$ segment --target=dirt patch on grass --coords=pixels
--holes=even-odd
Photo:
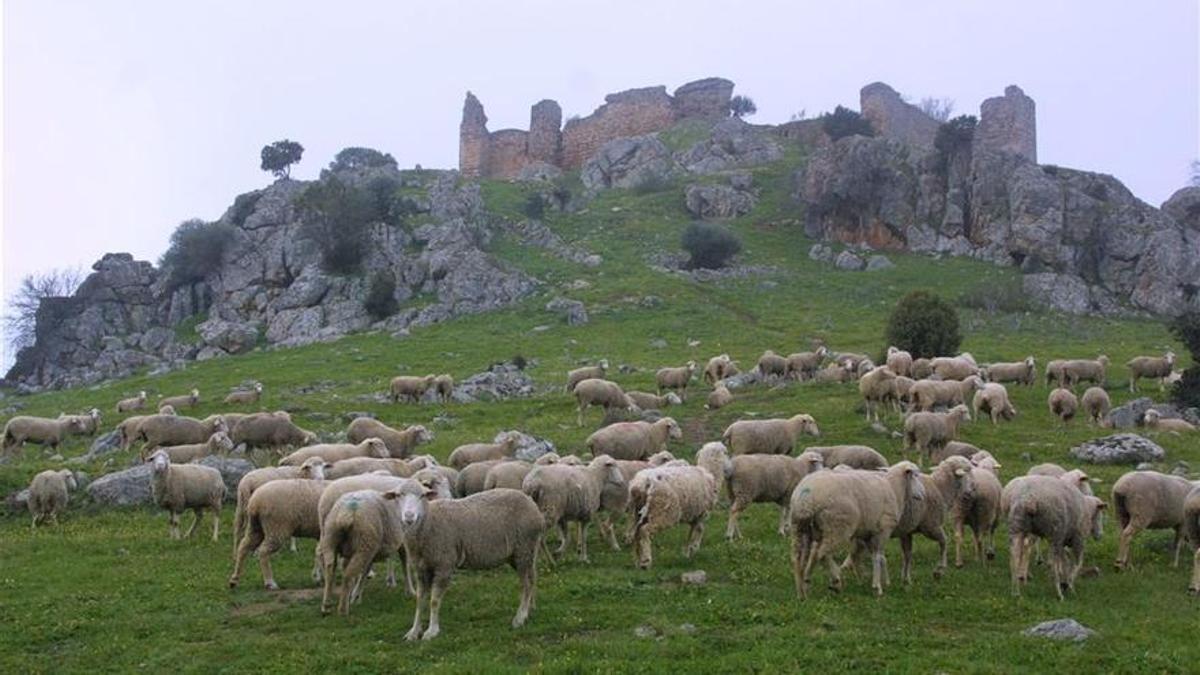
[[[285,590],[273,592],[267,601],[235,606],[230,609],[230,616],[240,618],[252,618],[284,609],[293,604],[301,602],[306,602],[319,599],[322,593],[321,588]]]

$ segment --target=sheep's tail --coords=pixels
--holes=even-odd
[[[1113,496],[1114,506],[1118,520],[1123,529],[1129,523],[1130,517],[1127,495],[1114,491]]]

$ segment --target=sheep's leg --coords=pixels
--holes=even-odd
[[[584,405],[580,404],[578,408],[577,417],[577,426],[582,427],[583,425],[583,419]]]
[[[440,632],[439,616],[441,603],[448,586],[450,578],[449,571],[435,574],[433,581],[433,586],[430,599],[430,618],[428,627],[422,636],[422,640],[430,640],[437,636]]]
[[[626,545],[630,545],[633,543],[637,525],[637,514],[631,505],[627,510],[627,519],[628,523],[624,537],[624,541]]]
[[[170,538],[173,540],[181,539],[179,522],[180,514],[176,512],[172,511],[169,516],[170,530]]]
[[[912,534],[907,534],[900,537],[900,543],[902,555],[902,581],[906,586],[911,585],[912,581],[911,576],[912,554]]]
[[[1184,535],[1182,525],[1175,528],[1174,553],[1172,568],[1178,568],[1179,564],[1181,551],[1184,543]]]
[[[38,523],[39,517],[37,513],[33,513],[32,520],[31,529],[36,530]]]
[[[395,558],[392,556],[387,557],[387,575],[385,583],[387,588],[395,588],[398,584],[396,574]]]
[[[608,541],[610,548],[614,551],[620,551],[620,547],[615,532],[615,527],[612,514],[604,514],[601,519],[600,526],[602,537]]]
[[[956,568],[962,568],[964,564],[962,554],[963,535],[964,523],[962,519],[955,517],[954,524],[955,558],[955,564]],[[975,542],[978,551],[978,536],[976,532]]]
[[[371,556],[357,553],[343,564],[341,592],[339,600],[339,613],[344,616],[348,616],[351,606],[361,594],[366,572],[371,562]]]
[[[786,536],[789,528],[789,522],[790,508],[788,503],[786,502],[779,505],[780,510],[778,528],[778,534],[781,536]]]
[[[1052,543],[1050,553],[1052,570],[1055,589],[1059,600],[1063,600],[1066,584],[1063,580],[1064,567],[1066,566],[1065,553],[1063,545],[1059,543]]]
[[[405,636],[405,640],[410,641],[414,641],[421,638],[421,618],[422,606],[425,600],[426,594],[430,584],[431,576],[424,570],[420,570],[416,576],[417,582],[415,608],[415,612],[412,626]]]
[[[554,560],[554,556],[549,549],[545,535],[540,540],[539,545],[543,554],[549,565],[553,568]]]
[[[527,619],[533,602],[536,585],[536,565],[534,559],[523,564],[518,572],[522,586],[518,610],[512,621],[512,628],[520,628]]]
[[[928,538],[936,542],[939,547],[939,563],[935,566],[933,574],[935,579],[940,579],[944,574],[947,567],[948,548],[945,534],[943,530],[940,526],[922,533]]]
[[[258,551],[259,563],[264,582],[264,586],[269,590],[279,590],[279,586],[274,580],[272,567],[270,561],[270,556],[282,548],[283,542],[279,536],[267,536]]]
[[[294,536],[290,538],[290,553],[298,553],[296,538]]]
[[[214,514],[213,521],[213,531],[212,540],[215,544],[219,539],[220,517],[220,503],[218,502],[212,506]]]
[[[556,525],[556,527],[560,537],[560,544],[555,554],[561,556],[565,554],[569,540],[569,536],[565,524],[560,520]]]
[[[329,605],[334,583],[334,579],[336,552],[331,550],[329,556],[323,556],[323,563],[325,572],[321,608],[321,614],[329,614],[330,610]],[[339,596],[339,606],[341,605]]]
[[[793,533],[792,544],[790,548],[793,578],[797,596],[801,599],[806,599],[807,593],[807,587],[804,576],[805,564],[808,551],[808,535]]]
[[[203,516],[203,508],[193,509],[194,514],[194,518],[184,537],[190,539],[200,522]]]
[[[886,561],[884,554],[885,539],[878,533],[872,536],[867,546],[867,550],[871,553],[872,561],[872,586],[877,597],[883,596],[885,581],[887,576]],[[907,537],[909,544],[908,556],[911,560],[911,537]],[[904,538],[901,539],[903,547]],[[908,565],[912,565],[910,559]]]
[[[741,512],[747,505],[740,500],[735,498],[731,503],[730,507],[725,535],[726,539],[730,541],[741,536],[740,529],[738,525],[738,519]]]
[[[705,522],[702,518],[691,525],[690,535],[684,551],[686,558],[690,558],[697,553],[702,543],[702,539],[705,528]]]
[[[1020,597],[1021,593],[1022,575],[1023,570],[1022,563],[1022,558],[1025,553],[1024,549],[1025,541],[1024,536],[1019,533],[1012,533],[1009,538],[1010,550],[1010,579],[1012,595]]]
[[[1122,530],[1120,535],[1118,555],[1115,566],[1118,571],[1132,568],[1130,561],[1130,552],[1132,540],[1144,527],[1141,523],[1132,518]]]
[[[578,543],[578,551],[580,561],[585,563],[589,562],[589,559],[587,549],[587,531],[589,523],[585,521],[577,523]]]

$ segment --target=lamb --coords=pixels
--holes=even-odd
[[[533,462],[515,460],[511,461],[504,461],[490,468],[485,475],[483,490],[489,490],[499,488],[520,489],[525,478],[536,466],[544,466],[558,463],[559,457],[555,452],[549,452],[540,456]]]
[[[336,461],[325,472],[326,479],[333,481],[344,477],[382,471],[394,476],[403,477],[410,477],[418,470],[426,467],[426,461],[412,461],[396,458],[357,457]]]
[[[790,454],[798,437],[803,433],[816,437],[820,435],[818,426],[814,418],[807,414],[798,414],[786,419],[746,420],[736,421],[728,426],[722,436],[722,440],[733,454]]]
[[[255,382],[251,390],[240,390],[232,392],[223,399],[223,403],[229,405],[243,405],[257,403],[260,399],[264,388],[262,382]]]
[[[3,439],[3,455],[7,456],[15,450],[23,448],[26,442],[42,445],[47,445],[55,450],[72,432],[80,433],[84,427],[80,418],[71,416],[55,419],[26,416],[17,416],[10,419],[5,425]]]
[[[668,367],[660,368],[656,373],[657,392],[661,396],[664,391],[677,390],[681,399],[686,400],[686,391],[689,383],[697,367],[696,361],[688,361],[683,367]]]
[[[161,449],[154,452],[149,459],[152,465],[151,486],[154,503],[170,512],[170,535],[172,539],[179,539],[179,515],[190,508],[196,515],[184,538],[190,538],[201,521],[205,510],[213,511],[213,543],[218,540],[221,506],[226,490],[221,474],[217,469],[201,465],[187,464],[172,464],[169,455]]]
[[[806,599],[813,566],[822,559],[828,560],[833,590],[840,591],[843,585],[840,567],[834,557],[835,553],[853,543],[869,552],[873,562],[872,587],[877,596],[882,596],[886,564],[884,546],[910,502],[923,499],[925,490],[918,467],[910,462],[900,462],[885,472],[853,470],[817,471],[806,476],[793,491],[789,506],[792,536],[791,558],[794,581],[798,597]]]
[[[1106,425],[1112,405],[1110,398],[1105,389],[1094,386],[1087,389],[1080,400],[1081,405],[1089,423],[1089,424]]]
[[[983,412],[989,415],[994,426],[1000,419],[1011,420],[1016,417],[1017,411],[1008,398],[1007,390],[1002,384],[988,382],[976,391],[972,403],[976,418]]]
[[[974,390],[979,380],[975,378],[963,382],[952,380],[923,380],[914,382],[909,391],[909,398],[912,408],[919,411],[931,411],[938,407],[950,408],[957,405],[966,403],[968,394]]]
[[[454,380],[452,376],[448,374],[441,374],[434,378],[433,387],[437,398],[440,402],[445,403],[449,402],[451,396],[454,388]]]
[[[932,451],[940,448],[956,438],[959,424],[971,421],[970,413],[965,405],[957,405],[946,413],[926,412],[917,412],[909,414],[904,423],[905,445],[904,449],[905,453],[915,447],[922,457],[928,459]]]
[[[733,402],[733,396],[729,389],[722,383],[718,383],[711,393],[709,394],[704,409],[713,410],[719,409]]]
[[[607,488],[618,490],[625,488],[625,481],[615,460],[608,455],[600,454],[585,468],[554,464],[536,467],[523,479],[521,490],[535,502],[544,519],[547,528],[557,528],[562,542],[555,554],[562,556],[568,544],[568,535],[565,523],[572,522],[578,523],[578,555],[581,562],[588,562],[587,543],[587,528],[602,506],[601,500],[603,491]]]
[[[1080,382],[1090,382],[1102,387],[1106,384],[1106,369],[1109,363],[1108,356],[1100,355],[1096,360],[1079,359],[1066,361],[1062,367],[1062,372],[1068,386],[1072,388]]]
[[[262,486],[272,481],[287,479],[297,479],[324,480],[325,472],[334,466],[326,463],[322,458],[317,457],[308,459],[298,467],[294,466],[267,467],[254,469],[247,473],[239,480],[236,496],[236,504],[233,525],[234,530],[233,543],[234,560],[236,560],[237,550],[246,530],[248,522],[247,506],[252,495]]]
[[[460,497],[464,497],[485,491],[486,479],[489,472],[492,468],[512,460],[506,459],[493,459],[472,463],[466,466],[459,472],[453,484],[455,494]]]
[[[434,433],[422,425],[415,425],[399,430],[386,425],[374,419],[366,417],[357,417],[349,425],[347,429],[347,440],[352,443],[358,443],[372,437],[379,438],[383,440],[391,456],[395,458],[408,458],[420,444],[432,442],[435,437]]]
[[[188,407],[193,407],[199,404],[200,393],[198,389],[193,388],[189,394],[185,395],[167,397],[160,399],[159,403],[160,409],[164,406],[170,406],[174,409],[178,409]]]
[[[1185,533],[1195,549],[1192,578],[1189,587],[1190,594],[1194,596],[1200,595],[1200,486],[1196,486],[1185,499],[1183,516]]]
[[[248,415],[240,420],[233,426],[230,435],[236,445],[245,443],[250,448],[260,447],[273,449],[277,451],[286,447],[301,447],[313,445],[317,442],[316,434],[296,426],[287,414],[282,412],[260,413]]]
[[[729,354],[722,354],[709,359],[703,372],[703,379],[706,384],[715,385],[724,379],[736,373],[737,369]]]
[[[189,444],[170,446],[161,446],[159,449],[166,453],[173,464],[186,464],[211,455],[226,455],[232,451],[235,446],[226,432],[217,430],[206,442],[198,444]]]
[[[787,533],[789,503],[794,488],[809,473],[820,470],[824,467],[822,455],[816,452],[806,451],[795,457],[772,455],[740,455],[727,459],[721,475],[727,487],[731,503],[725,536],[729,540],[742,537],[738,520],[739,514],[753,503],[776,503],[780,513],[778,531],[781,536]]]
[[[1052,360],[1046,364],[1045,379],[1047,386],[1054,382],[1058,388],[1065,387],[1067,382],[1064,368],[1067,360]]]
[[[670,439],[682,439],[682,430],[672,417],[664,417],[652,423],[642,421],[615,423],[596,431],[587,438],[586,445],[594,457],[605,454],[617,460],[637,460],[644,459],[667,448]]]
[[[143,454],[148,458],[148,452],[158,447],[176,445],[204,443],[215,433],[222,431],[228,431],[222,418],[215,416],[201,420],[189,417],[172,415],[152,415],[147,417],[137,425],[134,440],[143,441]]]
[[[144,390],[139,392],[138,396],[120,400],[116,405],[116,412],[119,413],[143,409],[146,405],[147,395]]]
[[[304,465],[311,468],[307,477],[274,479],[261,485],[250,495],[245,508],[246,529],[238,542],[233,570],[228,582],[230,588],[237,588],[246,557],[253,551],[257,551],[264,585],[268,590],[278,590],[269,558],[290,539],[300,537],[319,540],[321,529],[318,509],[321,496],[328,483],[324,479],[325,461],[311,457]]]
[[[760,375],[764,378],[772,376],[784,377],[788,372],[786,359],[771,350],[766,350],[758,361],[756,367]]]
[[[476,443],[461,445],[455,448],[449,456],[448,461],[450,466],[460,471],[468,465],[477,462],[500,459],[511,458],[521,439],[521,433],[514,431],[509,431],[499,435],[497,441],[492,443]]]
[[[302,448],[282,458],[278,463],[282,466],[298,466],[311,457],[321,457],[327,462],[334,462],[357,457],[366,457],[385,458],[389,457],[388,449],[382,440],[377,438],[369,438],[357,444],[346,443],[310,445]]]
[[[994,537],[999,518],[1002,487],[992,467],[979,466],[960,456],[952,456],[941,462],[933,472],[932,477],[949,507],[955,542],[955,566],[959,568],[963,566],[962,548],[964,528],[971,527],[977,559],[981,562],[995,558]],[[990,458],[984,460],[995,464]]]
[[[583,426],[583,413],[590,406],[599,406],[604,409],[606,417],[615,409],[624,409],[635,413],[640,411],[637,405],[616,383],[607,380],[591,378],[583,380],[575,384],[573,392],[578,404],[577,426]]]
[[[1063,387],[1059,387],[1050,392],[1048,399],[1048,408],[1052,414],[1060,419],[1065,426],[1075,415],[1079,407],[1079,402],[1077,398],[1071,390]]]
[[[634,530],[634,546],[636,565],[643,570],[652,566],[652,541],[654,534],[677,524],[689,524],[690,534],[683,554],[689,558],[700,548],[705,522],[717,499],[717,481],[708,471],[700,467],[670,464],[639,472],[630,484],[630,504],[636,515]]]
[[[872,448],[860,445],[839,445],[835,446],[811,446],[805,449],[806,452],[818,452],[822,457],[824,467],[832,468],[843,465],[856,469],[871,470],[886,468],[889,464],[884,456]]]
[[[1176,418],[1163,418],[1160,412],[1154,409],[1148,409],[1144,415],[1144,423],[1147,429],[1158,431],[1165,431],[1179,433],[1196,431],[1196,426],[1182,419]]]
[[[391,401],[397,404],[401,399],[413,403],[418,403],[428,389],[433,386],[436,379],[435,375],[430,374],[423,377],[413,376],[395,376],[390,381],[389,390]]]
[[[567,382],[565,388],[565,393],[572,393],[580,382],[590,379],[595,379],[604,380],[609,366],[607,359],[602,359],[594,366],[586,366],[568,371]]]
[[[1199,483],[1194,483],[1182,477],[1151,471],[1133,471],[1123,475],[1113,485],[1111,494],[1112,504],[1121,527],[1119,546],[1115,566],[1118,571],[1131,568],[1130,551],[1132,540],[1141,531],[1147,529],[1171,529],[1175,533],[1173,566],[1177,568],[1185,534],[1183,516],[1185,502],[1188,495]]]
[[[786,358],[786,375],[800,381],[810,380],[814,378],[823,361],[828,354],[828,349],[823,346],[812,352],[800,352],[789,354]]]
[[[843,383],[851,381],[854,377],[854,373],[853,369],[849,368],[844,364],[835,362],[830,364],[824,368],[816,371],[813,378],[817,383]]]
[[[898,348],[894,346],[889,346],[886,355],[885,364],[895,375],[908,377],[913,363],[913,358],[910,352]]]
[[[915,380],[927,379],[933,375],[933,368],[931,359],[922,357],[920,358],[915,358],[911,367],[909,377]]]
[[[895,399],[895,384],[896,374],[887,365],[872,370],[861,377],[859,381],[859,390],[864,400],[866,421],[879,420],[879,408]]]
[[[943,380],[963,380],[972,375],[979,375],[979,369],[972,355],[965,352],[953,357],[938,357],[931,359],[930,363],[933,374]]]
[[[1013,594],[1019,596],[1023,585],[1027,582],[1030,544],[1037,537],[1046,539],[1050,547],[1051,566],[1056,593],[1061,601],[1064,590],[1073,590],[1075,580],[1082,565],[1086,540],[1089,534],[1096,540],[1102,535],[1100,513],[1106,506],[1099,498],[1086,496],[1061,479],[1048,476],[1022,476],[1014,479],[1003,489],[1002,501],[1006,507],[1010,544],[1010,572]],[[1067,556],[1066,549],[1071,549],[1071,557]]]
[[[989,382],[1004,383],[1012,382],[1029,386],[1033,385],[1037,377],[1036,362],[1033,356],[1028,356],[1024,361],[1009,363],[995,363],[985,366],[982,370],[983,377]]]
[[[666,396],[634,391],[627,392],[627,396],[642,410],[660,410],[672,405],[682,405],[681,397],[673,392],[667,392]]]
[[[69,491],[77,488],[73,472],[64,469],[43,471],[34,476],[30,484],[27,504],[32,516],[32,528],[36,529],[39,522],[44,523],[48,520],[58,525],[58,514],[66,509],[69,499]]]

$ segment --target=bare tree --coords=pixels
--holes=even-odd
[[[806,109],[802,109],[792,114],[789,121],[793,122],[806,120],[808,117]]]
[[[946,98],[940,99],[932,97],[926,97],[921,100],[918,106],[920,110],[934,119],[940,122],[944,122],[948,120],[954,109],[954,100]]]
[[[84,279],[84,273],[79,267],[55,269],[42,273],[34,273],[25,276],[8,300],[6,311],[1,320],[6,342],[13,354],[33,344],[35,338],[36,314],[43,298],[66,297],[74,293]]]
[[[1189,185],[1196,187],[1200,187],[1200,159],[1193,161],[1190,166],[1190,170]]]

